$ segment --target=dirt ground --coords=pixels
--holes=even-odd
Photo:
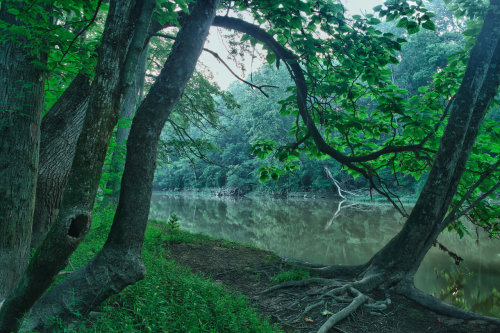
[[[270,279],[280,272],[293,269],[292,266],[270,252],[243,246],[224,241],[199,238],[194,243],[166,243],[167,256],[182,265],[190,267],[193,272],[202,274],[216,283],[247,296],[262,315],[278,325],[286,332],[315,332],[329,317],[328,312],[335,313],[348,304],[339,302],[327,303],[304,314],[305,307],[312,304],[308,295],[313,295],[320,287],[316,285],[289,288],[267,293],[261,292],[276,284]],[[434,313],[399,295],[386,295],[382,291],[367,295],[374,300],[385,300],[388,296],[392,302],[385,311],[374,311],[362,306],[354,313],[335,326],[332,332],[350,333],[361,332],[401,333],[434,332],[474,333],[500,332],[500,327],[481,321],[467,321],[454,319]]]

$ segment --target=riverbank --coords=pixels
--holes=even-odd
[[[148,272],[145,279],[109,299],[92,314],[89,320],[78,323],[72,331],[119,332],[282,332],[314,332],[327,318],[328,313],[337,311],[343,304],[327,304],[326,308],[317,308],[303,314],[308,301],[303,298],[315,290],[313,285],[308,288],[285,289],[279,292],[262,294],[262,291],[280,282],[292,279],[308,277],[308,273],[297,269],[271,252],[223,240],[219,240],[178,230],[175,226],[152,221],[146,232],[143,255]],[[375,311],[363,308],[337,326],[340,332],[479,332],[497,332],[499,328],[486,323],[474,321],[459,321],[427,311],[416,304],[396,295],[388,295],[392,302],[385,311]],[[80,267],[99,250],[105,240],[111,219],[105,214],[96,214],[94,226],[86,239],[71,259],[73,266]],[[376,300],[383,300],[387,296],[375,293],[368,296]]]
[[[262,199],[260,198],[295,199],[304,199],[309,200],[322,199],[335,200],[339,201],[346,200],[350,202],[358,202],[366,204],[392,205],[385,197],[376,193],[355,196],[347,196],[344,198],[339,197],[337,193],[332,191],[325,192],[305,191],[297,191],[282,193],[267,191],[253,191],[249,192],[244,195],[220,195],[218,194],[228,190],[224,188],[207,188],[209,189],[155,190],[153,193],[157,195],[179,196],[190,197],[215,197],[221,199],[236,200],[240,198],[255,198]],[[412,206],[416,201],[417,197],[413,195],[411,196],[402,196],[398,199],[403,203]]]
[[[209,279],[214,283],[247,297],[262,316],[268,318],[272,324],[277,325],[286,332],[314,332],[323,324],[331,313],[341,310],[346,304],[327,304],[305,312],[308,306],[307,297],[317,291],[315,286],[287,288],[277,292],[261,293],[280,282],[310,277],[309,273],[298,269],[270,252],[234,243],[176,231],[170,235],[171,239],[165,243],[168,258],[183,266],[189,267],[192,271]],[[469,332],[498,332],[500,328],[483,322],[458,320],[434,313],[407,299],[398,295],[386,295],[378,291],[368,295],[373,300],[391,299],[390,305],[384,311],[374,311],[367,308],[363,308],[336,326],[338,332],[379,332],[383,333],[408,332]]]

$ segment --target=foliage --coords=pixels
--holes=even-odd
[[[171,233],[179,229],[179,219],[176,214],[172,213],[167,221],[167,227]]]
[[[263,141],[259,138],[265,137],[267,141],[283,144],[292,142],[293,138],[288,136],[288,130],[295,120],[291,117],[280,116],[278,101],[290,95],[286,88],[290,83],[287,72],[283,69],[275,70],[270,66],[265,66],[252,74],[250,80],[256,83],[264,82],[279,88],[268,88],[269,98],[241,83],[233,84],[228,91],[241,106],[234,111],[225,102],[218,107],[218,127],[204,132],[194,127],[189,133],[193,137],[201,137],[209,142],[213,148],[205,152],[202,159],[189,157],[176,151],[170,146],[165,146],[160,155],[161,162],[156,174],[155,187],[161,189],[184,189],[226,187],[242,188],[250,186],[259,191],[287,192],[292,191],[330,191],[332,184],[323,171],[323,165],[327,165],[339,180],[348,186],[357,187],[367,186],[362,180],[354,181],[346,172],[340,172],[340,165],[334,161],[315,161],[302,154],[298,154],[298,168],[288,168],[294,173],[283,173],[280,168],[282,164],[278,158],[269,157],[262,162],[258,153],[249,151],[253,145]],[[276,182],[259,183],[260,171],[264,163],[271,163],[269,177],[275,177]],[[170,132],[167,127],[164,132],[165,137],[176,137]],[[280,174],[280,178],[273,176],[272,172]]]
[[[360,16],[346,17],[342,5],[328,1],[318,2],[313,7],[303,2],[299,5],[266,1],[247,1],[238,5],[238,9],[249,11],[258,23],[264,24],[282,46],[293,51],[288,57],[294,57],[304,76],[305,86],[297,98],[299,84],[288,89],[293,94],[280,101],[282,115],[292,115],[298,119],[289,132],[297,140],[292,144],[276,144],[270,141],[258,141],[253,150],[262,157],[275,155],[282,163],[285,172],[296,159],[296,150],[320,160],[331,157],[342,163],[347,171],[355,177],[363,175],[369,183],[370,187],[396,204],[398,198],[390,184],[400,184],[401,175],[410,175],[417,180],[429,171],[447,122],[449,110],[464,74],[470,50],[481,25],[481,14],[485,8],[482,2],[458,1],[453,9],[458,16],[457,21],[447,19],[435,25],[435,15],[427,9],[425,1],[391,1],[374,8],[376,13]],[[497,162],[498,140],[492,140],[485,128],[493,128],[486,121],[482,126],[472,154],[468,161],[467,170],[461,179],[460,188],[453,200],[448,218],[452,222],[465,213],[471,221],[487,230],[494,236],[498,235],[499,206],[494,200],[500,177]],[[409,37],[424,29],[434,31],[438,27],[444,30],[435,32],[437,42],[452,33],[451,38],[459,41],[447,62],[441,57],[432,60],[416,77],[419,81],[400,88],[394,80],[390,68],[406,55],[399,53]],[[380,21],[375,15],[389,22],[396,22],[395,27],[403,30],[403,35],[379,30]],[[261,179],[277,178],[281,175],[271,165],[261,168]],[[452,29],[457,26],[466,26],[464,44]],[[279,64],[280,60],[269,57],[269,62]],[[242,38],[242,42],[256,43],[250,39]],[[421,55],[421,51],[416,44],[414,51]],[[491,112],[498,112],[494,104]]]

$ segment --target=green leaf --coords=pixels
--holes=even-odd
[[[276,59],[276,54],[275,56],[274,52],[269,51],[266,56],[266,60],[269,64],[273,64],[274,63]]]
[[[424,93],[430,89],[430,87],[428,86],[422,86],[418,88],[418,92],[423,93]]]
[[[404,18],[400,19],[396,25],[396,27],[401,28],[406,28],[409,22],[407,18],[406,17],[402,17]]]
[[[20,11],[18,9],[14,8],[8,8],[7,11],[9,13],[16,16],[20,14]]]
[[[298,17],[293,17],[290,22],[290,25],[295,28],[300,29],[302,26],[302,22],[300,18]]]
[[[427,20],[429,21],[425,21],[422,25],[422,28],[429,30],[435,31],[436,27],[434,23],[430,20]]]
[[[379,19],[375,18],[371,18],[367,23],[371,25],[377,25],[381,23],[381,21]]]
[[[406,28],[409,34],[414,34],[418,32],[419,32],[420,28],[418,24],[416,22],[410,21],[409,21]]]

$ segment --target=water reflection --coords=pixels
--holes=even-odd
[[[179,217],[181,227],[190,231],[244,243],[248,243],[274,252],[281,256],[321,264],[358,264],[366,261],[395,235],[404,222],[396,211],[389,205],[368,205],[328,200],[280,199],[265,198],[261,199],[223,199],[211,197],[178,196],[159,194],[154,194],[151,205],[150,219],[165,220],[174,212]],[[465,259],[460,267],[461,273],[446,254],[434,248],[428,253],[416,275],[416,285],[423,290],[437,296],[443,295],[451,303],[463,302],[465,307],[487,314],[489,304],[493,305],[500,299],[492,296],[492,288],[500,289],[498,278],[500,274],[500,242],[489,240],[484,236],[479,238],[479,245],[475,240],[470,238],[459,240],[455,234],[445,233],[439,239],[444,245]],[[466,279],[458,275],[466,271],[471,272]],[[457,293],[457,285],[463,285],[463,294]],[[455,280],[450,276],[457,275]]]

